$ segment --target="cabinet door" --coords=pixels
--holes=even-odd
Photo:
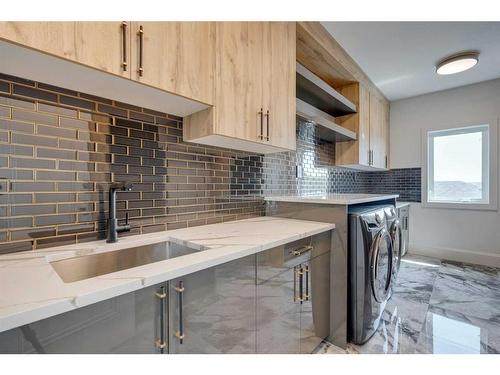
[[[200,354],[217,353],[255,353],[255,256],[252,255],[170,281],[169,292],[169,353],[196,353]]]
[[[130,78],[130,69],[124,70],[123,61],[130,63],[130,24],[124,27],[121,22],[0,22],[0,38],[50,54],[70,60],[104,71]]]
[[[263,84],[263,98],[265,115],[265,130],[266,142],[275,146],[292,150],[296,150],[296,33],[295,22],[266,22],[264,29]]]
[[[14,329],[0,333],[0,353],[24,353],[87,354],[126,353],[132,354],[160,352],[154,343],[160,336],[160,324],[161,312],[158,298],[155,293],[160,290],[161,284],[143,289],[39,321]]]
[[[381,103],[381,120],[383,124],[385,140],[384,138],[385,156],[384,164],[385,168],[390,168],[390,103],[383,101]]]
[[[304,296],[300,305],[300,329],[301,333],[300,342],[300,353],[311,353],[329,334],[329,308],[330,298],[329,294],[330,286],[329,287],[330,279],[329,275],[330,265],[330,254],[329,252],[312,259],[301,266],[303,274],[304,287],[303,285]]]
[[[370,97],[370,93],[368,89],[360,84],[359,87],[359,108],[358,106],[359,115],[358,142],[359,146],[358,150],[359,154],[359,164],[364,165],[369,165],[369,154],[371,141],[370,122],[370,104],[371,106]]]
[[[264,22],[218,22],[216,26],[216,107],[217,111],[215,129],[215,133],[231,137],[257,142],[261,142],[261,126],[264,127],[265,120],[261,112],[263,108],[262,94],[263,90],[262,86],[263,82],[262,77],[263,36]]]
[[[132,31],[132,79],[183,96],[209,104],[213,104],[214,90],[215,39],[215,27],[213,22],[133,22]],[[142,75],[138,72],[142,61]]]
[[[388,168],[388,124],[385,107],[385,103],[380,98],[374,94],[370,93],[370,144],[372,152],[372,166],[378,168]]]
[[[350,115],[343,116],[336,118],[338,124],[348,129],[357,133],[357,140],[353,141],[336,143],[335,147],[336,153],[336,165],[360,165],[369,166],[370,138],[370,94],[368,89],[359,83],[354,83],[339,88],[338,91],[347,98],[353,101],[357,107],[358,113]]]
[[[266,280],[258,280],[257,285],[257,353],[262,354],[296,354],[300,352],[300,305],[298,302],[299,292],[298,288],[300,267],[295,267],[281,272]],[[257,274],[274,274],[276,270],[280,268],[272,263],[264,264],[261,261],[258,266]]]
[[[282,246],[257,253],[257,301],[256,305],[257,317],[257,353],[265,354],[274,353],[281,353],[296,354],[300,352],[300,306],[299,302],[300,294],[299,286],[300,280],[300,267],[294,263],[287,262],[286,255],[288,250]]]

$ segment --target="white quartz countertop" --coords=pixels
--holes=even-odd
[[[379,195],[381,194],[327,194],[325,195],[306,195],[302,196],[298,195],[280,196],[271,196],[263,198],[267,201],[291,202],[300,203],[316,203],[325,204],[348,205],[371,202],[398,198],[400,196],[396,194]]]
[[[98,241],[39,250],[0,255],[0,332],[104,300],[236,259],[253,254],[306,237],[334,229],[335,224],[271,217],[258,217],[249,219],[121,238],[117,243],[108,244],[104,241]],[[50,262],[56,260],[164,242],[174,242],[182,245],[201,250],[194,253],[75,282],[65,283],[54,270]]]
[[[396,203],[396,208],[404,207],[410,205],[412,204],[410,203],[416,203],[414,202],[398,201]]]

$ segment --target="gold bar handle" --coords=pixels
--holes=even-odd
[[[175,337],[179,338],[179,343],[182,344],[185,337],[184,332],[183,310],[183,294],[185,290],[183,283],[183,281],[179,281],[178,286],[174,288],[178,293],[178,300],[179,322],[179,327],[178,331],[175,332]]]
[[[303,300],[302,297],[302,274],[303,276],[302,268],[298,266],[297,266],[295,267],[294,268],[294,294],[293,301],[296,302],[301,302],[301,304]],[[297,295],[297,282],[298,280],[299,288],[299,292]]]
[[[309,301],[310,297],[309,292],[309,282],[310,274],[309,265],[306,265],[304,268],[305,280],[305,290],[304,297],[303,297],[305,301]]]
[[[313,246],[309,245],[308,246],[304,246],[298,249],[294,250],[293,250],[292,254],[295,256],[299,256],[307,252],[312,250],[313,248]]]
[[[159,334],[159,338],[155,340],[155,345],[159,350],[161,354],[165,353],[166,346],[166,340],[165,336],[166,326],[165,318],[166,314],[166,299],[167,295],[164,286],[161,286],[159,291],[155,292],[155,296],[159,299],[159,303],[160,317],[159,321],[160,325],[159,330],[160,330]]]
[[[139,39],[139,64],[138,73],[141,78],[143,75],[143,44],[144,32],[142,24],[141,26],[140,24],[138,33]]]
[[[123,53],[122,66],[123,71],[127,71],[127,65],[128,67],[127,58],[127,46],[126,48],[127,42],[127,22],[123,21],[121,25],[122,33],[122,49]]]
[[[266,139],[268,142],[270,139],[269,130],[270,132],[270,112],[271,111],[267,110],[266,115],[267,130],[267,134]]]
[[[264,125],[263,124],[263,118],[264,116],[263,109],[262,107],[258,113],[260,117],[260,133],[258,137],[258,138],[262,140],[264,139],[263,130]]]

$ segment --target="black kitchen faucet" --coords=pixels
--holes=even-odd
[[[132,184],[126,182],[124,183],[114,183],[110,186],[109,193],[109,209],[108,230],[108,234],[107,243],[113,243],[118,241],[118,233],[122,232],[126,232],[130,231],[129,219],[128,212],[126,214],[125,225],[119,226],[118,221],[116,215],[116,191],[132,191]]]

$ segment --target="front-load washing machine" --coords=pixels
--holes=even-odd
[[[348,340],[356,344],[363,344],[374,334],[378,327],[386,302],[390,296],[392,286],[394,261],[392,241],[385,216],[385,210],[391,207],[391,205],[383,206],[349,206],[348,225],[349,236],[348,272],[349,281],[348,292]]]

